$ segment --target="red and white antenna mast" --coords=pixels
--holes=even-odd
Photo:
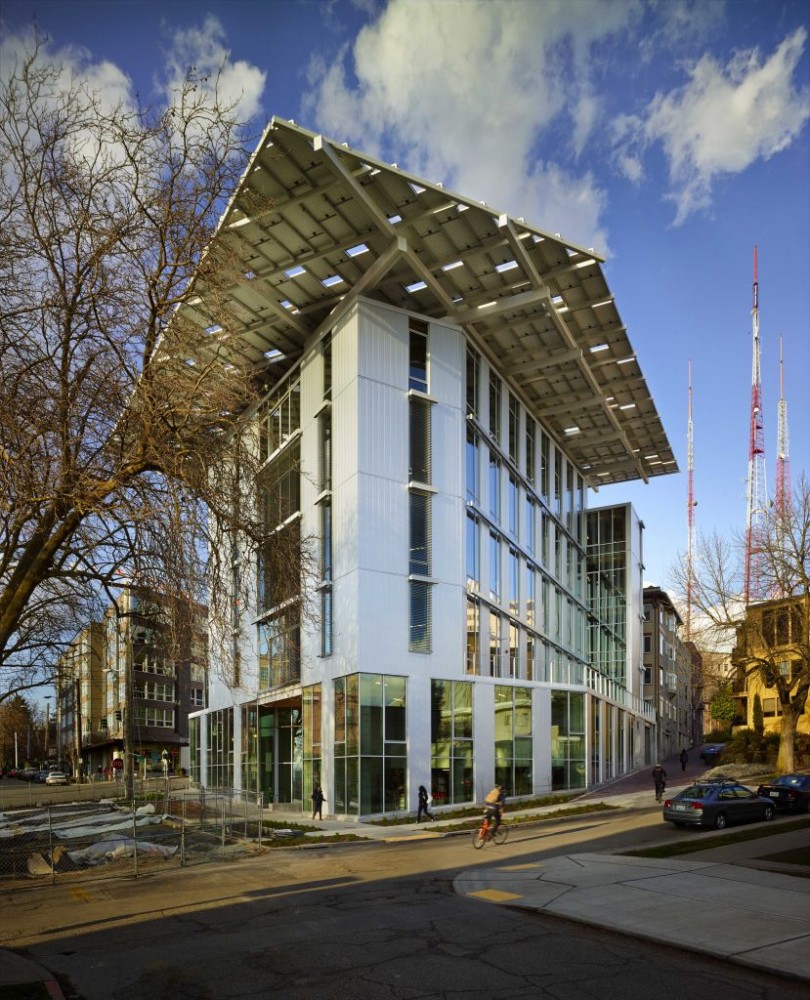
[[[778,406],[777,464],[776,469],[775,514],[780,521],[788,515],[791,502],[791,487],[787,405],[784,393],[782,340],[780,336],[779,345],[780,396]]]
[[[745,570],[745,604],[765,599],[762,576],[762,570],[764,518],[767,506],[765,472],[765,455],[760,358],[757,249],[755,244],[754,253],[752,320],[753,346],[748,475]]]
[[[778,407],[777,459],[776,468],[776,483],[774,505],[774,520],[776,532],[776,542],[779,551],[783,550],[790,530],[789,521],[792,503],[792,492],[790,468],[787,404],[784,393],[783,363],[782,350],[782,337],[779,341],[780,359],[780,395]],[[792,588],[794,581],[782,578],[781,570],[789,564],[790,560],[786,560],[780,568],[776,597],[785,597]]]
[[[690,359],[688,367],[688,407],[687,474],[688,492],[687,509],[688,533],[687,541],[686,590],[686,608],[685,641],[691,641],[691,622],[693,598],[693,584],[694,578],[693,567],[694,549],[695,507],[693,475],[694,467],[693,427],[692,414],[692,365]]]

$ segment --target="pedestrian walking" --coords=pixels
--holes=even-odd
[[[317,818],[322,821],[322,809],[324,802],[324,798],[323,791],[320,784],[316,784],[311,796],[313,807],[312,819]]]
[[[679,759],[681,765],[682,771],[685,771],[688,763],[688,754],[685,748],[681,750]]]
[[[433,821],[434,817],[428,810],[429,796],[427,790],[424,785],[420,785],[418,791],[418,803],[417,822],[421,822],[422,815],[423,811],[428,820]]]
[[[656,800],[657,802],[661,802],[666,785],[666,779],[667,775],[661,764],[657,763],[651,772],[651,776],[654,783]]]

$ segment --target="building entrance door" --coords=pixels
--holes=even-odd
[[[303,808],[302,776],[303,756],[303,737],[301,711],[299,707],[269,708],[263,705],[260,716],[259,737],[259,785],[266,803]]]

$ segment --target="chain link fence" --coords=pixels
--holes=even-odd
[[[49,802],[20,803],[9,809],[7,802],[0,813],[0,879],[6,888],[99,878],[138,877],[148,873],[258,853],[263,848],[263,796],[232,789],[172,788],[169,782],[145,782],[135,789],[135,798],[124,802],[123,788],[106,787],[107,794],[91,797],[87,790],[94,786],[70,786],[71,792],[84,791]]]

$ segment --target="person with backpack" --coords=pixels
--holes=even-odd
[[[496,832],[501,822],[503,813],[505,806],[505,793],[502,785],[496,784],[490,791],[485,798],[485,814],[490,826],[492,836]]]

